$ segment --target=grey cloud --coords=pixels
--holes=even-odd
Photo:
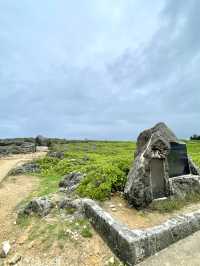
[[[198,86],[200,80],[199,75],[200,38],[198,34],[198,26],[199,22],[198,12],[200,4],[197,0],[187,1],[154,1],[150,4],[145,1],[94,1],[88,0],[83,2],[77,1],[27,1],[22,0],[17,4],[10,0],[0,1],[0,32],[0,102],[0,137],[43,134],[50,136],[56,136],[74,138],[135,139],[140,130],[159,121],[166,121],[182,138],[198,132],[199,106],[200,92]]]
[[[180,135],[186,137],[193,131],[198,131],[199,108],[200,94],[199,86],[200,80],[199,74],[200,64],[199,60],[200,52],[200,41],[198,31],[198,26],[200,22],[200,18],[198,12],[200,5],[199,1],[191,1],[187,2],[179,1],[168,1],[165,8],[162,11],[160,15],[164,19],[159,30],[154,35],[150,43],[146,44],[143,48],[136,51],[131,49],[127,51],[110,66],[108,68],[113,77],[114,82],[119,83],[127,88],[127,91],[132,91],[134,96],[135,91],[144,91],[145,95],[144,100],[144,106],[143,113],[150,111],[154,117],[158,117],[169,122],[176,130]],[[187,127],[188,122],[193,126]]]

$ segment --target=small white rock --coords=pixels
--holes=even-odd
[[[5,258],[6,258],[11,248],[10,243],[9,241],[4,241],[2,244],[2,248],[1,252],[0,257]]]
[[[106,265],[114,265],[115,261],[114,257],[111,257],[106,263]]]

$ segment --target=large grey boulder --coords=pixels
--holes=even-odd
[[[35,214],[39,216],[43,217],[49,214],[51,210],[54,206],[54,205],[48,197],[38,197],[40,198],[35,198],[28,203],[19,213],[19,215],[28,215]]]
[[[146,207],[149,204],[155,199],[170,196],[173,190],[169,181],[169,179],[177,176],[187,175],[191,173],[194,174],[198,174],[198,169],[188,158],[186,144],[179,141],[173,132],[163,123],[158,123],[153,127],[142,132],[137,139],[137,146],[134,163],[129,172],[126,185],[125,186],[124,194],[130,205],[133,205],[138,208]]]
[[[57,151],[49,151],[47,154],[48,158],[49,157],[57,158],[61,160],[64,159],[64,152],[60,151],[55,152]]]
[[[79,172],[72,172],[72,173],[65,175],[61,181],[60,180],[59,186],[61,191],[66,192],[71,192],[75,190],[78,186],[80,182],[81,182],[85,175]]]
[[[48,146],[48,138],[45,137],[41,135],[38,135],[35,140],[37,146]]]
[[[40,172],[40,168],[39,164],[38,164],[35,162],[29,162],[31,163],[26,163],[13,169],[9,172],[9,175],[15,176],[17,175],[21,175],[27,173],[36,173]]]

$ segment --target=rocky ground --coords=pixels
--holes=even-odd
[[[0,160],[0,241],[0,245],[5,241],[9,241],[10,249],[8,255],[5,259],[0,258],[0,266],[4,265],[33,266],[62,266],[66,265],[79,266],[88,266],[93,265],[102,266],[121,265],[99,235],[91,228],[87,232],[86,238],[80,231],[86,226],[75,221],[69,222],[68,218],[73,217],[73,209],[71,214],[55,209],[48,215],[42,218],[33,217],[29,220],[22,220],[19,225],[17,221],[17,213],[21,205],[25,200],[30,199],[37,193],[40,183],[39,177],[27,175],[7,176],[8,172],[13,168],[33,159],[44,155],[44,153],[36,153],[25,155],[15,155]],[[200,233],[198,232],[189,237],[174,244],[168,248],[151,257],[138,265],[143,266],[155,266],[159,265],[170,266],[199,266],[200,256]],[[130,209],[120,197],[116,196],[103,204],[104,208],[114,216],[134,229],[136,226],[145,227],[156,224],[159,219],[163,220],[163,215],[159,214],[156,218],[148,215],[145,217],[144,213],[137,213],[132,209]],[[186,207],[184,211],[189,212],[199,207],[199,204],[193,204]],[[166,215],[165,220],[170,215]]]
[[[68,228],[64,231],[67,234],[64,236],[60,234],[60,226],[65,225],[65,221],[61,219],[60,213],[55,212],[43,218],[34,218],[27,224],[27,220],[18,225],[17,221],[17,211],[22,202],[28,198],[32,198],[37,191],[40,182],[37,176],[20,175],[16,176],[5,176],[13,167],[18,166],[43,154],[30,154],[28,155],[17,155],[5,158],[0,160],[0,226],[0,245],[5,241],[9,241],[10,250],[6,258],[0,258],[0,265],[16,265],[25,266],[32,265],[53,266],[72,265],[76,266],[87,265],[120,265],[119,261],[117,260],[98,234],[91,228],[92,232],[91,236],[83,237],[79,232],[80,228],[79,224],[71,226],[73,230]]]

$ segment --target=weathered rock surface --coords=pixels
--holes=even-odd
[[[173,142],[177,142],[178,140],[174,133],[163,123],[162,122],[155,125],[155,126],[149,129],[147,129],[140,133],[137,140],[137,145],[136,156],[139,154],[143,151],[144,151],[151,138],[155,135],[154,139],[155,138],[158,139],[161,137],[166,143]]]
[[[63,198],[65,199],[61,200],[58,206],[61,209],[65,209],[69,211],[68,215],[66,215],[71,217],[69,218],[76,219],[80,219],[84,217],[83,208],[82,199],[77,199],[67,198]]]
[[[49,157],[57,158],[62,160],[63,158],[64,160],[64,152],[57,152],[49,151],[47,155]]]
[[[38,135],[35,140],[36,145],[39,146],[48,146],[48,138],[45,137],[41,135]]]
[[[152,158],[164,159],[168,155],[170,148],[169,140],[175,141],[176,137],[171,132],[165,124],[159,123],[154,127],[141,133],[138,138],[137,143],[137,149],[135,155],[135,159],[134,164],[130,171],[128,175],[128,179],[126,184],[124,192],[126,197],[131,205],[138,207],[144,207],[148,205],[153,199],[151,183],[150,176],[150,162]],[[166,166],[166,173],[168,169]],[[167,180],[167,175],[165,177]]]
[[[191,175],[179,176],[169,179],[170,181],[170,185],[171,193],[174,197],[178,198],[182,198],[186,197],[187,194],[200,193],[200,176],[196,175],[193,175],[189,174]]]
[[[49,214],[51,210],[54,206],[53,202],[47,197],[38,197],[40,198],[35,198],[28,203],[19,213],[19,215],[24,215],[22,214],[29,215],[30,215],[34,213],[42,217],[43,217]]]
[[[59,186],[61,190],[61,191],[70,192],[74,191],[78,186],[81,181],[84,177],[84,175],[82,173],[78,172],[75,172],[68,174],[62,178],[64,179],[60,181]]]
[[[35,144],[35,143],[28,142],[14,141],[7,141],[5,142],[1,142],[0,145],[0,156],[4,156],[12,154],[21,154],[32,153],[36,151]]]
[[[188,160],[186,144],[179,142],[173,132],[163,123],[159,123],[152,128],[144,131],[140,134],[137,140],[137,148],[135,154],[135,160],[133,166],[129,172],[127,182],[125,187],[124,194],[130,204],[138,208],[146,207],[154,199],[169,196],[173,190],[170,185],[169,179],[178,176],[190,174],[198,174],[198,170],[192,161],[188,162]]]
[[[64,198],[64,199],[60,201],[59,206],[59,208],[63,209],[66,208],[73,208],[81,210],[82,206],[82,200],[80,199]]]
[[[189,156],[189,165],[191,174],[196,175],[200,175],[200,170],[192,160]]]
[[[38,164],[34,162],[30,162],[30,163],[23,164],[22,166],[17,167],[13,169],[9,172],[9,175],[13,175],[13,176],[17,175],[21,175],[27,173],[38,173],[40,171],[40,167],[39,164]]]

